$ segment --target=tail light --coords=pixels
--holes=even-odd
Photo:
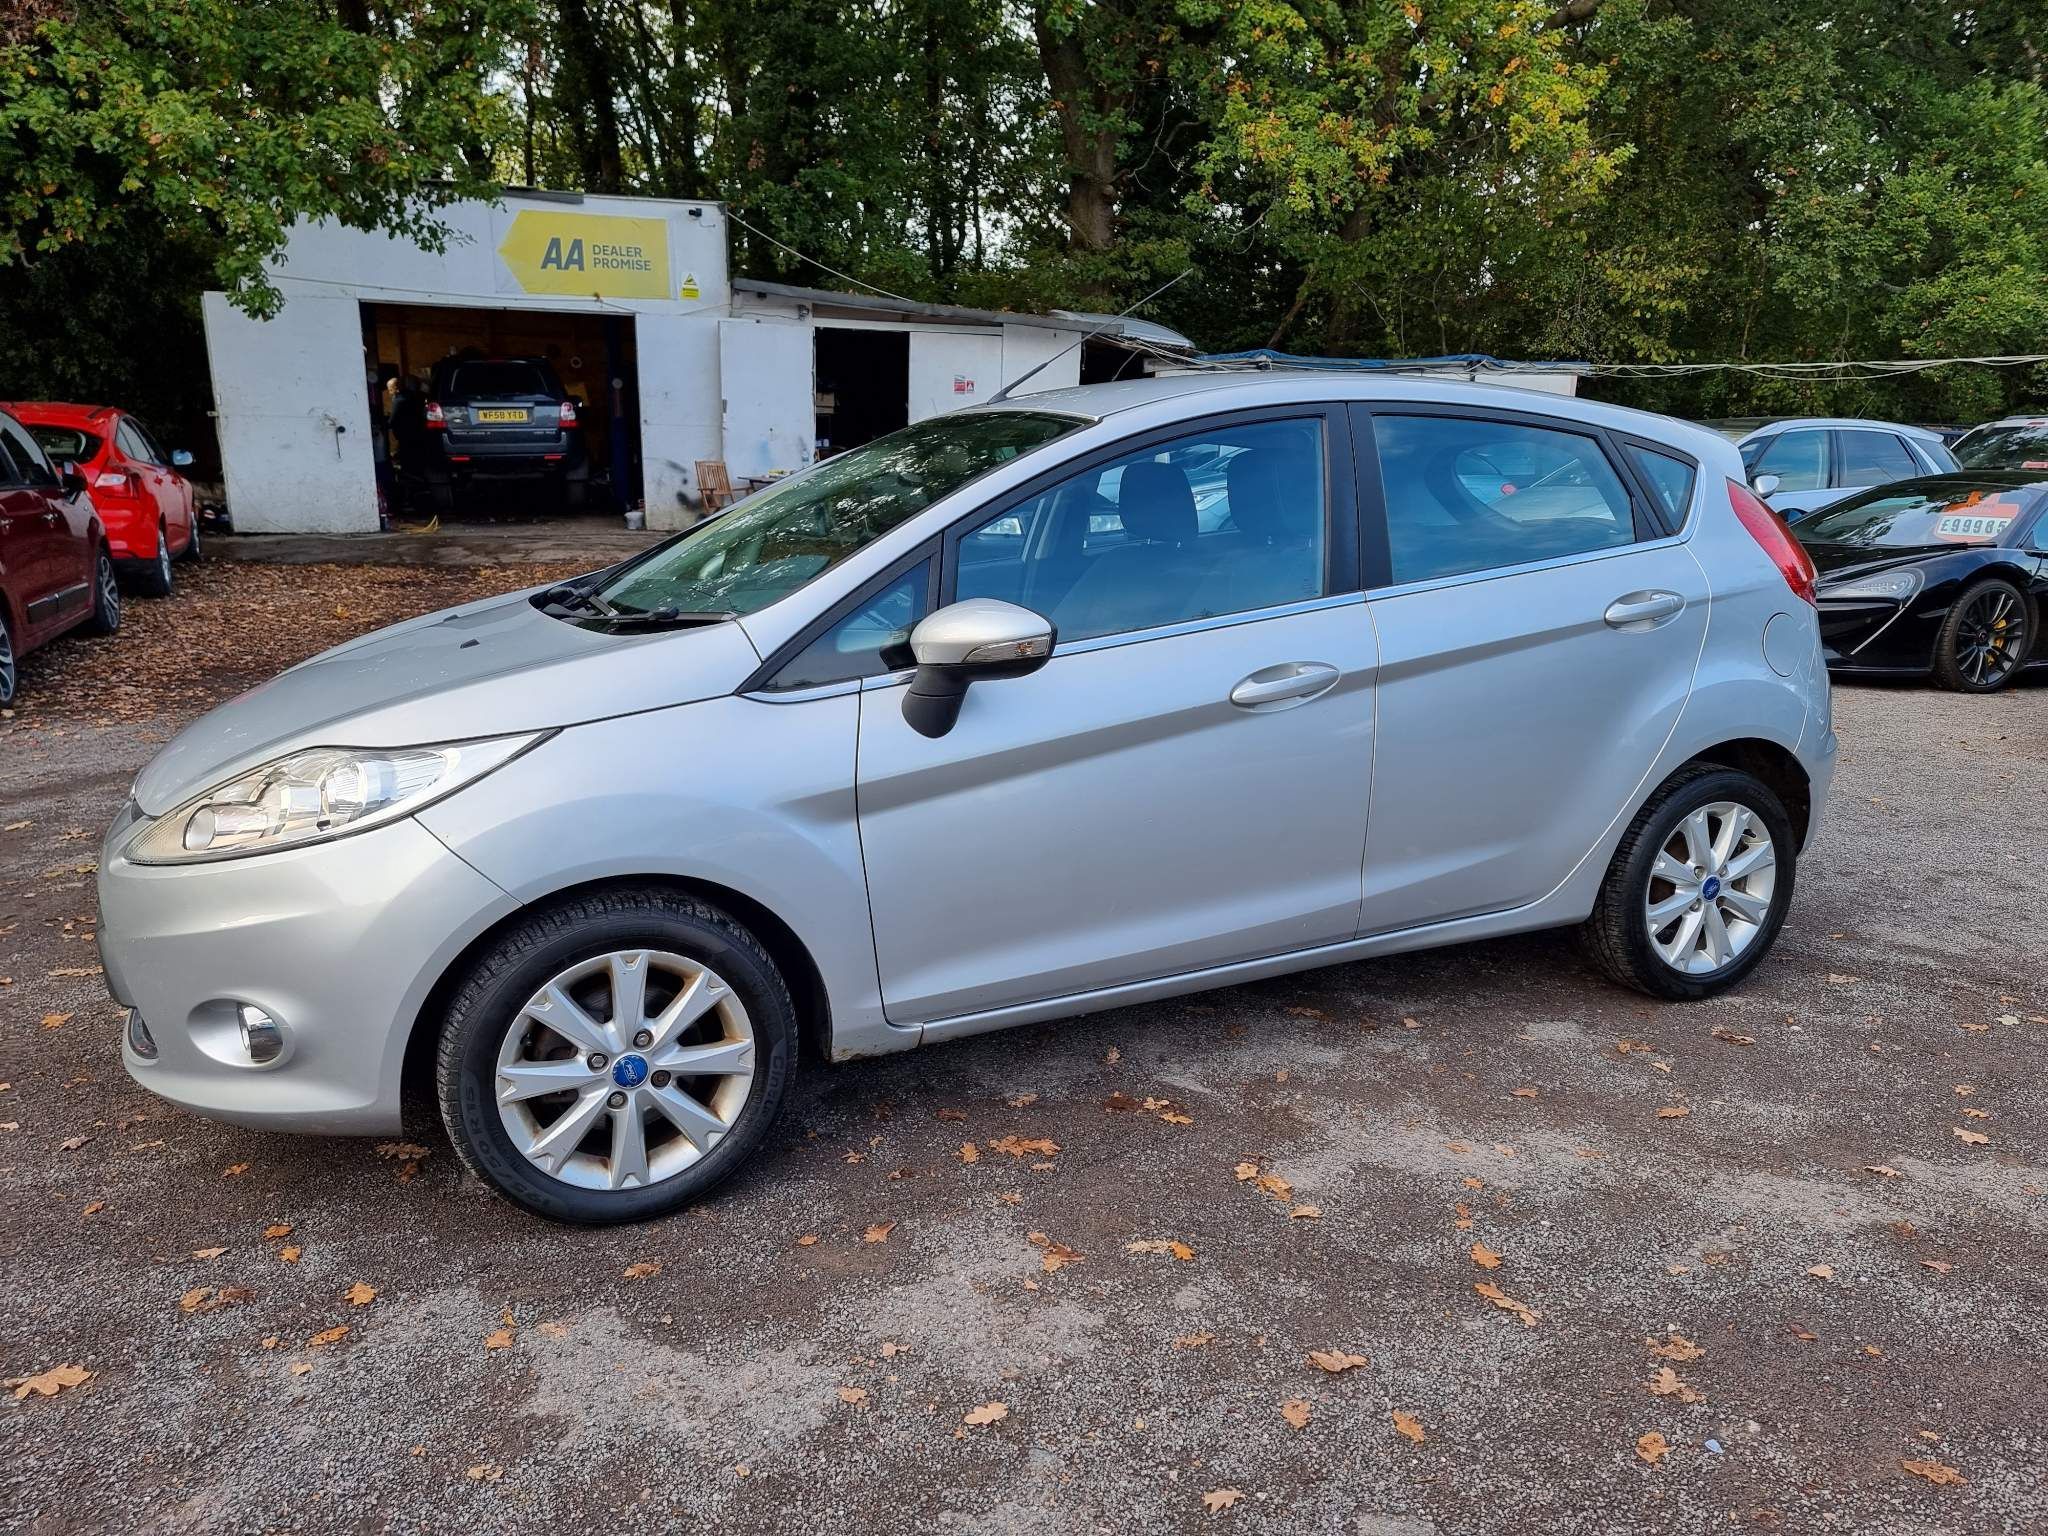
[[[114,496],[132,495],[138,488],[138,478],[125,471],[105,470],[93,477],[92,488]]]
[[[1816,569],[1810,558],[1781,517],[1746,485],[1730,479],[1728,490],[1733,511],[1750,535],[1771,559],[1794,594],[1809,604],[1816,604]]]
[[[440,430],[446,427],[446,416],[442,405],[438,402],[430,401],[425,405],[425,426],[431,430]]]
[[[560,426],[565,429],[572,429],[579,426],[576,403],[572,400],[565,400],[560,403]]]

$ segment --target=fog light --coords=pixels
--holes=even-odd
[[[139,1059],[154,1060],[158,1055],[158,1048],[139,1010],[131,1008],[128,1012],[127,1040],[130,1049]]]
[[[239,1031],[242,1047],[254,1064],[262,1065],[276,1060],[283,1050],[283,1037],[277,1022],[262,1009],[244,1003],[238,1010]]]

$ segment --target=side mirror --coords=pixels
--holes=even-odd
[[[181,469],[188,468],[194,463],[194,456],[189,450],[177,449],[170,453],[170,463],[172,467]]]
[[[1027,675],[1042,667],[1052,652],[1057,630],[1050,620],[1026,608],[996,599],[976,598],[954,603],[927,616],[913,628],[909,645],[918,668],[903,702],[904,718],[913,729],[932,739],[948,734],[956,722],[967,690],[971,682]]]
[[[89,488],[87,481],[74,462],[66,461],[59,468],[59,483],[66,497],[73,498],[86,494]]]
[[[1762,473],[1751,477],[1750,485],[1758,496],[1767,500],[1780,489],[1783,477],[1772,473]]]

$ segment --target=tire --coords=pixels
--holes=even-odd
[[[121,595],[112,560],[103,544],[96,554],[93,583],[93,607],[85,627],[88,633],[99,636],[111,636],[119,630],[122,619]]]
[[[174,587],[173,563],[165,526],[160,522],[157,529],[156,550],[151,560],[136,571],[133,582],[136,591],[142,595],[154,598],[169,597]]]
[[[455,504],[455,485],[449,480],[436,480],[430,482],[428,487],[431,506],[436,515],[453,512]]]
[[[2002,579],[1990,578],[1969,586],[1954,602],[1939,629],[1934,646],[1932,672],[1937,684],[1948,690],[1969,693],[1991,693],[2008,685],[2025,665],[2034,639],[2028,600],[2017,587]]]
[[[1674,775],[1643,805],[1616,849],[1593,910],[1579,932],[1588,957],[1616,983],[1668,1000],[1700,1000],[1727,990],[1751,973],[1776,942],[1795,888],[1797,848],[1789,818],[1775,792],[1749,773],[1701,764]],[[1709,864],[1732,815],[1718,816],[1712,808],[1731,806],[1748,814],[1724,860],[1683,887],[1658,875],[1660,855],[1672,859],[1663,869],[1700,867],[1687,857],[1698,836],[1687,837],[1688,819],[1703,811]],[[1652,903],[1673,910],[1653,932]],[[1747,859],[1757,851],[1757,838],[1768,839],[1767,860]],[[1717,960],[1716,934],[1732,952]]]
[[[672,891],[626,888],[571,898],[522,920],[473,961],[454,993],[440,1037],[436,1079],[442,1117],[462,1162],[491,1188],[534,1213],[559,1221],[595,1225],[652,1219],[695,1203],[738,1169],[766,1136],[779,1110],[798,1057],[798,1028],[790,990],[770,955],[748,930],[718,909]],[[610,1036],[620,962],[637,955],[646,1024],[660,1026],[655,1012],[686,989],[691,968],[711,976],[710,1009],[671,1042],[655,1040],[644,1055],[625,1031]],[[673,1076],[661,1067],[690,1051],[721,1053],[722,1063],[745,1071]],[[500,1105],[507,1072],[567,1086]],[[643,1183],[613,1171],[634,1161],[617,1157],[618,1137],[638,1122]],[[686,1096],[695,1103],[699,1142],[662,1108]],[[537,1020],[561,1003],[563,1034]]]
[[[19,678],[17,653],[13,643],[11,626],[4,610],[4,605],[0,605],[0,709],[12,707],[17,694]]]
[[[192,518],[187,546],[180,556],[181,560],[197,564],[202,559],[201,538],[201,519],[195,510]]]

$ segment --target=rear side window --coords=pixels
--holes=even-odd
[[[1827,484],[1827,435],[1824,429],[1786,431],[1770,439],[1754,465],[1753,474],[1770,473],[1780,477],[1779,492],[1799,492],[1825,489]]]
[[[1840,433],[1842,460],[1838,484],[1843,487],[1860,488],[1885,484],[1919,475],[1921,470],[1904,443],[1892,433],[1867,430],[1846,430]]]
[[[1375,416],[1373,424],[1383,480],[1393,579],[1396,584],[1531,563],[1631,544],[1637,536],[1629,494],[1596,439],[1570,432],[1477,418]]]
[[[1649,485],[1671,528],[1677,529],[1684,523],[1691,504],[1696,475],[1692,465],[1682,460],[1635,444],[1623,444],[1623,450],[1633,465]]]

